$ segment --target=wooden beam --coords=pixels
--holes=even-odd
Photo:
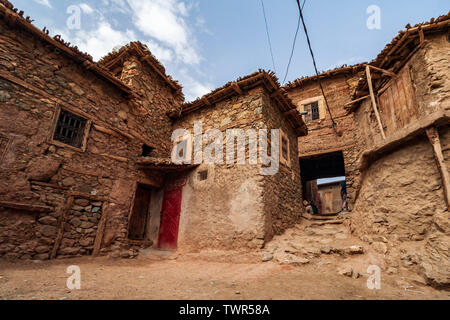
[[[291,110],[290,110],[286,112],[283,113],[284,116],[288,116],[292,114],[296,114],[294,113],[297,112],[297,109],[293,109]]]
[[[425,43],[425,37],[424,32],[422,28],[419,28],[419,33],[420,45],[421,49],[424,45]]]
[[[365,95],[367,96],[364,96],[360,98],[354,100],[344,105],[346,106],[351,105],[366,99],[372,97],[369,95]]]
[[[108,205],[104,204],[106,203],[104,201],[102,208],[102,215],[100,220],[98,226],[96,237],[94,243],[93,249],[92,256],[97,256],[99,255],[103,239],[108,215]]]
[[[439,133],[435,126],[430,126],[426,131],[429,140],[432,146],[437,166],[439,171],[440,171],[444,193],[444,196],[448,210],[450,210],[450,175],[445,162],[444,156],[442,150],[442,146],[440,142]]]
[[[384,140],[386,140],[386,138],[381,120],[380,115],[378,111],[377,105],[374,93],[372,81],[371,76],[370,68],[367,64],[366,69],[366,74],[371,98],[372,102],[372,106],[377,119],[381,134]]]
[[[241,95],[243,95],[243,92],[239,86],[237,82],[233,82],[232,85],[233,90],[238,94]]]
[[[204,96],[203,95],[202,100],[206,105],[211,106],[211,102]]]
[[[72,207],[74,201],[74,197],[70,195],[67,199],[65,206],[62,211],[60,215],[58,223],[59,223],[58,232],[50,257],[50,259],[55,259],[60,245],[63,237],[65,224],[66,224],[67,217]]]
[[[26,211],[40,213],[46,213],[53,212],[54,208],[52,207],[36,205],[22,203],[18,203],[5,201],[0,201],[0,207],[4,207],[13,209]]]
[[[370,68],[374,70],[382,73],[389,76],[393,77],[397,77],[398,76],[394,73],[390,71],[380,68],[370,65],[368,65]]]

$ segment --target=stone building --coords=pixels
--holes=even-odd
[[[39,30],[6,0],[0,0],[0,257],[15,259],[48,259],[101,254],[127,258],[135,256],[142,247],[195,250],[209,248],[254,250],[263,247],[272,237],[299,223],[303,212],[302,197],[317,192],[316,179],[345,176],[350,213],[348,219],[351,230],[386,258],[386,266],[408,268],[421,274],[433,285],[446,287],[450,282],[450,234],[448,210],[450,204],[449,61],[449,15],[412,27],[408,25],[372,62],[338,68],[320,75],[327,101],[323,96],[315,77],[301,78],[281,88],[273,72],[260,71],[232,82],[190,103],[185,103],[181,86],[165,73],[165,69],[143,44],[135,41],[97,62],[57,36],[51,39],[47,30]],[[214,154],[215,159],[228,158],[219,151],[228,149],[232,145],[242,163],[226,162],[212,164],[194,161],[199,154]],[[261,133],[280,128],[280,135],[268,138],[269,142],[279,141],[277,152],[252,143],[251,132]],[[259,155],[280,153],[280,166],[274,175],[260,174],[268,166],[252,156],[254,147]],[[171,162],[171,156],[178,145],[184,145],[183,156],[191,156],[193,161],[180,164]],[[248,135],[242,140],[227,135],[230,129],[241,129]],[[174,142],[171,134],[179,128],[188,133]]]
[[[135,256],[139,248],[152,246],[164,249],[182,247],[259,248],[273,236],[298,222],[301,215],[301,187],[297,153],[297,137],[307,133],[303,120],[273,74],[262,71],[229,84],[198,101],[186,104],[179,84],[166,75],[164,68],[142,43],[132,43],[110,54],[96,64],[91,57],[66,43],[57,36],[52,38],[34,26],[6,0],[0,2],[0,95],[1,103],[0,122],[1,154],[0,191],[0,255],[8,258],[31,259],[47,259],[86,255],[108,254],[125,257]],[[170,162],[172,130],[178,126],[190,127],[192,119],[204,120],[205,128],[249,128],[264,129],[281,128],[282,163],[279,174],[274,177],[260,175],[261,166],[257,164],[216,166],[176,165]]]
[[[300,112],[309,112],[305,117],[305,121],[308,127],[308,136],[299,139],[299,155],[301,167],[303,190],[309,189],[308,183],[314,183],[318,179],[331,178],[345,176],[346,180],[349,206],[352,207],[356,196],[360,172],[356,165],[357,157],[357,149],[354,131],[355,124],[353,114],[344,107],[352,101],[352,90],[357,84],[365,65],[361,64],[353,66],[344,66],[321,74],[320,77],[328,103],[329,109],[327,107],[316,77],[300,78],[285,86],[286,91]]]
[[[446,15],[414,27],[408,26],[371,63],[339,68],[320,75],[329,106],[328,110],[322,96],[316,77],[301,78],[286,86],[287,92],[300,111],[307,111],[308,136],[299,138],[299,153],[303,184],[321,178],[346,176],[349,205],[352,211],[350,220],[352,231],[370,244],[381,254],[386,255],[386,265],[409,268],[425,276],[430,283],[439,286],[446,286],[450,283],[449,220],[448,211],[450,195],[449,162],[449,102],[450,82],[449,78],[450,44],[449,30],[450,16]]]

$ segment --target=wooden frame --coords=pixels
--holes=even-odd
[[[304,121],[307,125],[309,124],[318,122],[319,123],[324,120],[325,120],[326,116],[326,109],[325,102],[323,96],[315,96],[317,97],[313,97],[300,101],[297,110],[301,112],[305,111],[305,106],[311,104],[315,102],[317,102],[319,107],[319,119],[309,121],[309,122]],[[303,119],[305,119],[304,116]]]
[[[135,240],[129,239],[129,224],[133,215],[134,210],[135,206],[135,200],[138,187],[141,185],[145,186],[150,189],[154,189],[155,187],[151,185],[146,184],[139,181],[135,181],[133,189],[133,194],[128,215],[127,224],[127,230],[126,234],[125,241],[126,242],[133,244],[142,245],[153,245],[153,241],[149,240]],[[148,224],[150,217],[150,212],[148,212],[147,220],[146,223]],[[150,211],[150,207],[151,199],[150,200],[148,211]],[[145,231],[148,232],[148,230]]]
[[[290,146],[290,142],[289,138],[285,132],[284,134],[284,131],[280,129],[280,143],[279,147],[280,153],[280,163],[285,165],[290,168],[291,168],[291,159],[290,152],[291,154]],[[283,152],[283,140],[286,140],[287,144],[287,159],[284,157]]]
[[[81,115],[77,113],[72,110],[68,110],[62,107],[57,104],[53,119],[52,124],[51,130],[48,137],[48,143],[61,147],[68,148],[80,152],[85,152],[87,147],[87,142],[89,134],[92,124],[92,120]],[[83,134],[83,138],[82,143],[80,148],[75,147],[61,142],[53,139],[54,135],[61,111],[63,109],[78,116],[86,119],[86,123]]]

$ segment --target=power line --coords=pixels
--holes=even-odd
[[[283,80],[283,83],[285,83],[287,77],[289,72],[289,70],[293,56],[295,49],[296,42],[299,30],[300,24],[300,17],[299,17],[296,31],[292,48],[291,53],[287,67],[285,76]],[[304,0],[302,8],[303,9],[305,5],[306,1],[307,0]],[[297,0],[299,7],[300,5],[298,0]]]
[[[265,8],[263,0],[260,0],[263,12],[265,23],[267,36],[270,49],[270,52],[272,60],[273,66],[275,73],[277,73],[275,63],[272,47],[270,35],[268,25]]]
[[[329,106],[328,101],[323,88],[322,82],[321,82],[316,62],[312,48],[309,36],[306,25],[304,21],[303,12],[302,8],[300,5],[300,0],[297,0],[298,8],[299,8],[300,16],[302,22],[310,52],[313,62],[314,68],[316,73],[317,79],[319,85],[326,104],[327,109],[332,121],[332,126],[336,134],[339,135],[336,128],[336,123],[333,117]]]

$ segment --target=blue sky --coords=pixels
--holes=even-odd
[[[260,0],[83,0],[79,1],[59,0],[12,0],[13,4],[35,20],[34,24],[41,28],[46,25],[52,35],[61,34],[65,40],[77,45],[83,51],[90,53],[97,60],[115,47],[137,39],[147,44],[155,56],[162,61],[168,72],[183,85],[187,101],[192,99],[241,76],[263,69],[273,69],[268,45]],[[407,0],[340,0],[308,0],[303,11],[320,71],[346,64],[352,64],[372,60],[393,37],[408,23],[412,25],[446,13],[450,7],[448,0],[429,0],[425,1]],[[298,18],[298,12],[295,0],[264,0],[274,52],[276,70],[280,81],[284,78]],[[313,74],[313,69],[302,28],[301,28],[287,81],[300,77]],[[365,24],[370,15],[366,12],[369,5],[377,5],[381,10],[381,30],[369,30]],[[80,28],[68,28],[67,21],[76,11],[80,12]]]

